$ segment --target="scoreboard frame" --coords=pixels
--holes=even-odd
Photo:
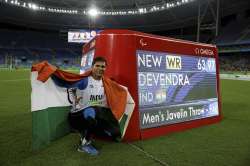
[[[128,30],[120,30],[113,29],[111,30],[105,30],[101,32],[93,39],[88,43],[83,46],[83,56],[91,50],[94,50],[94,57],[98,56],[102,56],[106,58],[108,65],[105,75],[111,78],[120,84],[126,86],[131,94],[136,104],[135,108],[126,132],[123,141],[129,141],[149,138],[167,134],[170,133],[189,129],[219,122],[222,119],[220,89],[219,72],[218,52],[217,47],[213,45],[188,41],[164,37]],[[216,89],[218,97],[218,108],[219,114],[215,116],[172,124],[165,125],[157,127],[142,129],[140,128],[139,107],[138,73],[136,51],[138,50],[157,52],[166,52],[175,55],[181,55],[198,57],[213,58],[215,59],[216,71]],[[174,69],[178,69],[180,66],[180,58],[178,61],[178,57],[172,57],[175,61],[175,65],[170,66]],[[201,60],[199,66],[203,70],[204,64]]]

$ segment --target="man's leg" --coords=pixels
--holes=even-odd
[[[82,117],[83,117],[86,129],[81,133],[81,143],[78,149],[78,151],[82,152],[86,152],[92,155],[97,155],[99,153],[96,149],[96,148],[92,146],[91,141],[91,135],[92,135],[95,128],[97,124],[96,117],[96,113],[94,108],[90,107],[88,107],[82,111]]]
[[[98,124],[97,123],[97,128],[102,131],[105,135],[110,137],[115,141],[120,141],[121,136],[120,127],[118,122],[113,115],[110,109],[106,108],[98,107],[94,109],[96,109],[96,117]]]
[[[69,123],[72,128],[72,129],[76,130],[80,133],[82,133],[83,130],[84,132],[86,128],[85,127],[84,121],[82,116],[82,112],[80,110],[79,112],[71,113],[69,113],[68,119]]]
[[[82,115],[84,119],[86,127],[86,129],[83,134],[84,134],[85,138],[89,141],[91,139],[91,135],[97,124],[96,117],[96,113],[94,108],[90,107],[87,108],[82,111]]]

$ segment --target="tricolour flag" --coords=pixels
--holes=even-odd
[[[32,125],[32,141],[33,149],[36,150],[41,148],[47,145],[52,141],[57,139],[69,133],[70,129],[69,124],[67,119],[71,106],[68,97],[67,88],[68,88],[79,81],[86,76],[90,75],[91,71],[85,73],[81,75],[68,72],[58,69],[45,61],[32,66],[31,79],[31,84],[32,88],[31,99]],[[120,125],[121,134],[123,138],[127,129],[128,124],[134,109],[135,103],[131,96],[126,87],[120,85],[109,79],[104,76],[103,82],[108,104],[111,109],[114,116],[118,121]],[[55,83],[59,81],[61,86]]]

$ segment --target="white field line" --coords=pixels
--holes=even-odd
[[[236,74],[220,74],[220,79],[224,79],[235,80],[250,81],[250,75]]]
[[[143,153],[144,153],[144,155],[148,157],[149,158],[150,158],[158,163],[163,166],[170,166],[170,165],[163,161],[157,158],[145,151],[143,149],[136,145],[131,143],[128,143],[130,146],[139,151]]]

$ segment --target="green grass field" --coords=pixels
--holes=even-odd
[[[246,81],[221,80],[222,104],[223,119],[220,123],[171,134],[143,141],[136,141],[131,144],[123,143],[115,143],[96,140],[96,145],[101,151],[101,155],[94,157],[76,151],[76,145],[79,139],[77,134],[70,134],[54,142],[46,148],[39,151],[33,152],[31,145],[31,127],[30,96],[31,90],[29,76],[29,71],[19,70],[21,71],[9,71],[0,71],[0,166],[18,165],[29,166],[84,166],[125,166],[129,165],[134,166],[155,166],[159,165],[180,166],[250,166],[250,82]],[[155,158],[162,161],[162,163],[156,161],[141,151],[136,149],[134,145]]]

